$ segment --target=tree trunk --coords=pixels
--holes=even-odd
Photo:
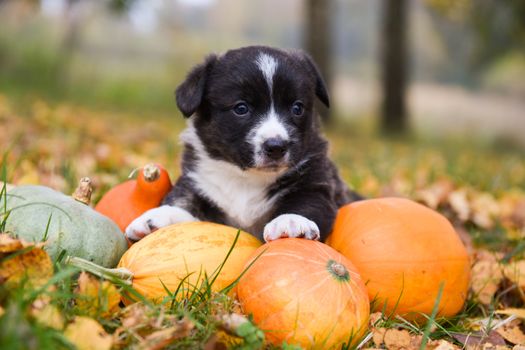
[[[407,71],[407,40],[406,36],[407,28],[407,10],[408,2],[405,0],[383,0],[384,11],[383,18],[382,47],[382,82],[383,98],[381,114],[381,127],[384,132],[388,134],[399,134],[406,133],[408,128],[408,123],[406,103]]]
[[[331,12],[331,6],[332,0],[306,0],[306,15],[304,45],[306,49],[315,61],[325,81],[327,87],[330,91],[332,76],[331,66],[332,55],[330,22]],[[325,121],[329,117],[328,109],[317,103],[317,109]]]

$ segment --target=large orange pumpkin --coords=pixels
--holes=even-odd
[[[252,314],[255,322],[266,334],[266,339],[277,346],[285,341],[289,344],[298,344],[307,348],[327,349],[338,348],[345,342],[351,340],[354,344],[365,331],[369,315],[369,302],[365,286],[355,268],[350,261],[330,247],[320,242],[294,238],[275,240],[262,246],[253,255],[256,259],[237,285],[237,296],[245,313]]]
[[[137,179],[129,180],[110,189],[100,200],[95,207],[95,210],[108,217],[118,224],[121,230],[125,231],[126,227],[136,218],[148,210],[159,206],[165,195],[171,190],[172,186],[168,173],[163,167],[157,164],[148,164],[138,170]]]
[[[438,311],[440,316],[452,316],[461,310],[467,295],[470,273],[469,257],[465,248],[449,221],[442,215],[422,205],[407,199],[397,198],[381,198],[355,202],[340,209],[336,219],[333,231],[327,243],[344,255],[354,263],[367,285],[370,299],[379,311],[386,305],[386,313],[394,313],[413,319],[421,318],[421,313],[431,314],[442,282],[443,290]]]
[[[218,224],[206,222],[189,222],[172,225],[162,228],[147,236],[130,247],[122,257],[116,269],[103,269],[87,262],[76,258],[69,258],[70,263],[100,276],[121,279],[129,279],[131,286],[142,295],[154,301],[161,301],[167,294],[165,287],[174,292],[184,279],[182,287],[188,296],[195,287],[201,283],[205,275],[211,280],[217,270],[226,257],[236,237],[238,230],[234,228]],[[234,248],[212,286],[212,290],[217,291],[221,290],[229,285],[239,277],[243,270],[246,262],[252,254],[261,244],[254,236],[241,231]],[[125,303],[129,303],[128,299],[123,299]]]

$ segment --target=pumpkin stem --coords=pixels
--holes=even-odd
[[[156,164],[151,163],[147,164],[143,167],[143,173],[144,179],[148,182],[152,182],[156,180],[160,177],[160,173],[161,173],[159,168]]]
[[[331,274],[339,280],[342,281],[348,281],[350,277],[348,269],[342,264],[333,260],[329,260],[327,266],[328,269]]]
[[[72,195],[73,199],[77,200],[78,201],[87,205],[89,205],[91,199],[91,195],[93,190],[91,183],[91,179],[88,177],[84,177],[80,179],[78,187],[77,187]]]
[[[100,266],[92,262],[78,257],[68,256],[65,260],[65,264],[77,267],[92,274],[106,279],[112,282],[116,282],[130,286],[132,285],[132,281],[134,276],[131,271],[123,267],[111,269]]]

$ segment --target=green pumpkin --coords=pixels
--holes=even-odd
[[[48,223],[46,250],[54,260],[64,249],[68,255],[80,257],[106,267],[113,267],[117,265],[121,257],[128,247],[126,239],[116,224],[108,218],[100,214],[87,205],[79,202],[71,197],[47,187],[27,185],[28,186],[18,186],[8,191],[7,196],[7,209],[11,211],[6,224],[6,231],[11,232],[28,241],[43,241]],[[0,213],[4,210],[3,197],[0,201]]]

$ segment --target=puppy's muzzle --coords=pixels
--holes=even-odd
[[[285,156],[289,146],[289,142],[280,138],[269,138],[263,143],[262,148],[265,156],[275,161],[279,161]]]

